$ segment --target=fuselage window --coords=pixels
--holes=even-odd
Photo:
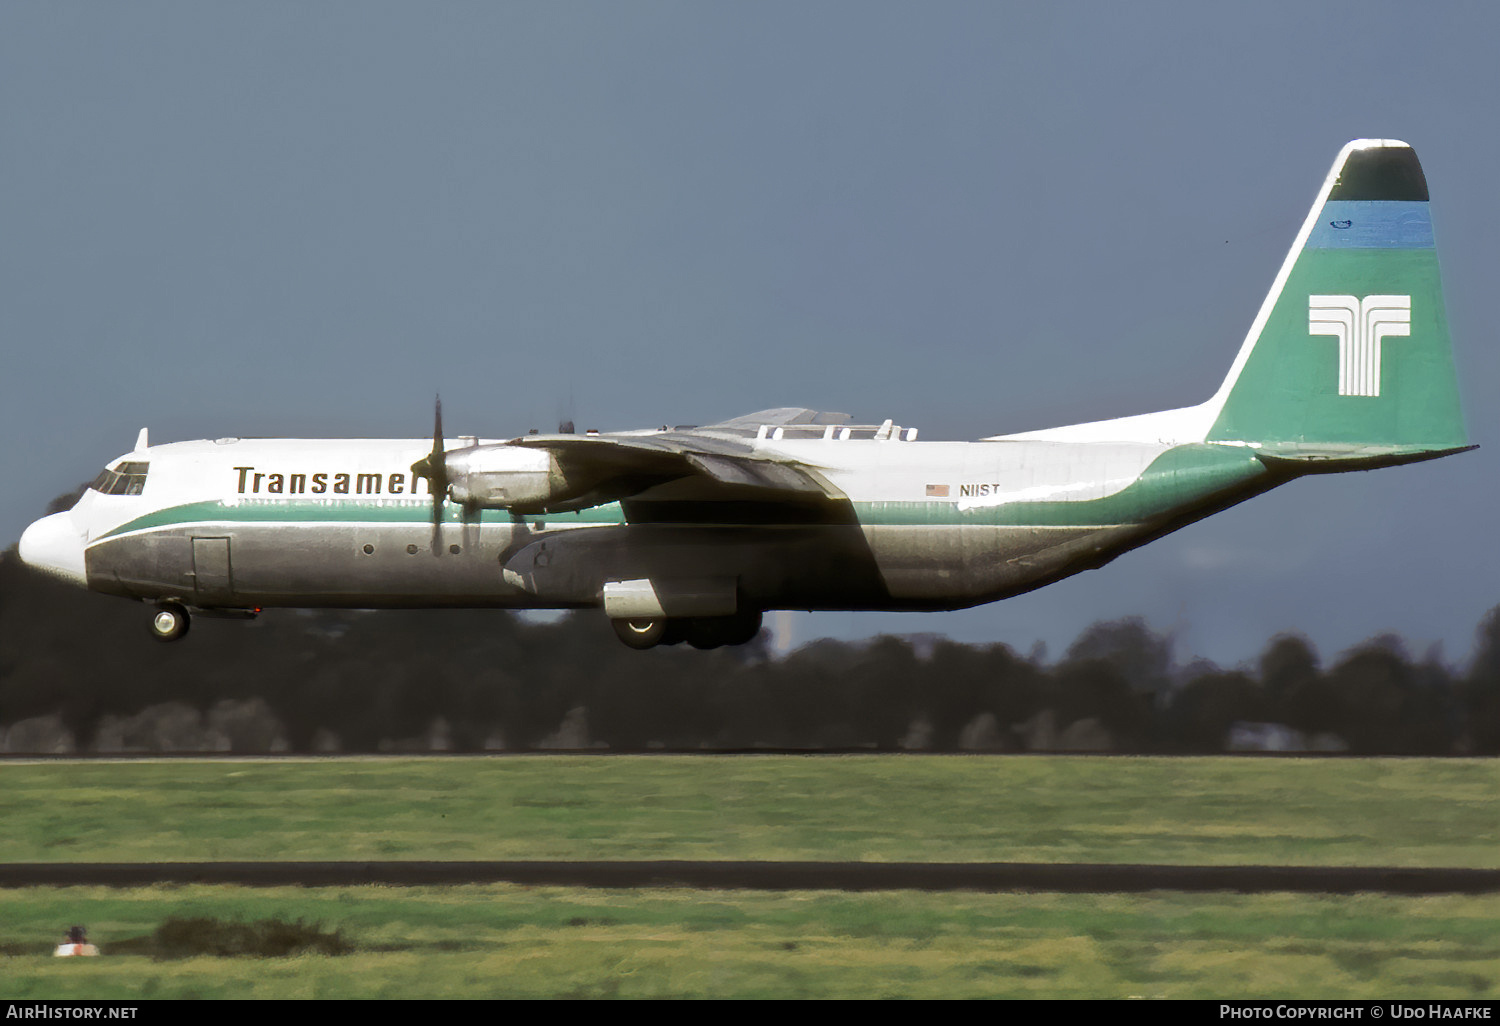
[[[107,468],[91,483],[90,488],[103,494],[118,495],[139,495],[143,490],[149,466],[148,462],[125,462],[116,470]]]

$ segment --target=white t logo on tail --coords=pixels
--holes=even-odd
[[[1381,382],[1381,344],[1383,337],[1410,336],[1411,295],[1373,295],[1360,299],[1350,295],[1310,295],[1308,301],[1309,335],[1337,337],[1339,347],[1339,395],[1379,397]]]

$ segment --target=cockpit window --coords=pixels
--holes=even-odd
[[[90,488],[103,494],[118,495],[138,495],[142,492],[150,463],[143,461],[123,462],[117,469],[104,469],[98,477],[91,483]]]

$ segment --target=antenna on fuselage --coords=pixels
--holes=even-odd
[[[140,430],[136,440],[133,452],[143,452],[149,447],[148,436],[148,429],[143,426]]]

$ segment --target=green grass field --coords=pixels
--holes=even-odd
[[[44,950],[61,922],[85,920],[106,954],[97,960],[57,959],[24,950],[0,959],[0,997],[688,997],[1496,997],[1500,965],[1500,897],[1399,899],[1382,896],[1233,895],[867,894],[588,890],[491,886],[401,889],[73,888],[0,893],[5,935],[44,938],[35,946]],[[167,915],[207,915],[248,920],[272,915],[335,924],[359,949],[344,957],[153,959],[109,954],[110,944],[147,934]]]
[[[944,996],[1489,998],[1500,996],[1500,898],[1190,894],[1111,895],[756,892],[495,887],[440,888],[42,888],[0,891],[0,997],[805,997]],[[128,861],[244,859],[812,859],[1235,863],[1494,867],[1500,864],[1500,762],[1476,760],[1137,759],[769,756],[118,762],[0,764],[1,858],[7,861]],[[345,957],[153,959],[130,951],[168,916],[305,920],[338,929],[357,949]],[[55,961],[46,952],[71,922],[87,923],[105,958]]]
[[[1489,760],[1354,760],[888,756],[534,757],[268,761],[184,761],[0,764],[1,861],[341,860],[350,859],[758,859],[1366,865],[1498,867],[1500,859],[1500,762]]]

